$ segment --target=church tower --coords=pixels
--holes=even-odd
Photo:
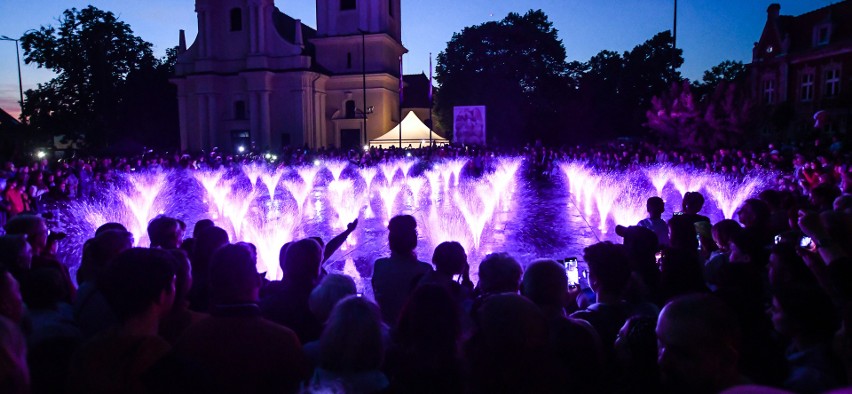
[[[182,149],[193,151],[217,148],[235,152],[251,149],[259,151],[276,150],[286,146],[324,146],[328,144],[325,127],[328,123],[324,117],[324,83],[327,76],[320,70],[315,70],[312,52],[305,39],[315,36],[315,31],[277,9],[273,0],[195,0],[199,34],[190,48],[181,45],[172,82],[177,86],[181,128]]]
[[[317,36],[310,41],[316,48],[315,58],[318,66],[330,73],[326,86],[327,98],[326,116],[330,122],[327,128],[336,146],[350,149],[382,135],[401,120],[399,112],[400,58],[407,51],[402,44],[401,33],[401,0],[317,0]]]

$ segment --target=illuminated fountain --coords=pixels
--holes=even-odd
[[[704,173],[696,171],[690,171],[686,170],[673,174],[670,180],[682,197],[688,192],[699,192],[706,181]]]
[[[453,176],[454,182],[454,186],[458,187],[460,183],[460,178],[461,172],[464,167],[467,163],[468,159],[461,159],[457,158],[446,162],[446,166],[449,171]],[[445,177],[445,178],[449,185],[449,177]]]
[[[617,198],[621,195],[622,189],[622,184],[623,180],[615,178],[611,176],[605,176],[600,178],[594,194],[594,198],[599,217],[599,230],[603,233],[607,233],[607,219]]]
[[[341,175],[344,170],[348,167],[349,163],[344,161],[329,161],[325,162],[325,166],[331,173],[335,181],[339,180]]]
[[[415,209],[419,208],[420,204],[420,195],[423,188],[426,182],[424,178],[418,177],[407,177],[404,182],[411,194],[411,201],[410,205]]]
[[[721,211],[726,219],[732,219],[736,211],[745,201],[758,193],[762,189],[766,187],[765,177],[761,176],[749,176],[739,180],[730,178],[720,175],[714,175],[709,181],[706,186],[707,190]]]
[[[275,192],[280,181],[282,177],[286,171],[283,169],[276,169],[275,171],[262,173],[260,176],[261,181],[263,182],[267,189],[270,199],[274,200]]]
[[[662,164],[664,165],[656,165],[649,167],[644,170],[645,173],[656,190],[657,196],[662,197],[664,188],[668,184],[675,172],[675,170],[673,166]]]
[[[481,176],[462,174],[468,159],[457,158],[422,164],[422,173],[416,160],[396,160],[358,169],[341,160],[318,161],[309,166],[277,167],[264,163],[252,163],[230,169],[168,172],[159,174],[123,174],[124,181],[101,191],[96,201],[74,201],[62,212],[60,220],[69,236],[63,245],[77,250],[65,253],[69,265],[78,264],[83,241],[91,236],[96,227],[107,222],[123,223],[133,234],[138,244],[143,245],[148,221],[160,213],[181,219],[191,226],[200,219],[211,219],[230,234],[232,240],[251,242],[258,248],[258,272],[266,272],[267,278],[279,278],[278,253],[284,243],[307,236],[333,237],[355,219],[361,218],[358,230],[350,235],[328,266],[357,278],[360,289],[365,286],[359,273],[370,272],[372,261],[387,253],[387,222],[396,214],[409,213],[418,218],[418,230],[422,237],[417,253],[423,261],[440,242],[454,240],[463,244],[476,273],[478,260],[490,251],[506,251],[520,254],[525,261],[540,257],[558,258],[582,254],[582,247],[598,239],[620,241],[611,228],[613,224],[634,225],[646,216],[645,199],[655,195],[677,200],[687,191],[701,191],[708,199],[707,215],[714,221],[732,217],[742,203],[768,186],[773,175],[760,172],[734,178],[666,165],[648,167],[629,171],[601,171],[582,161],[558,163],[566,181],[543,186],[525,179],[523,158],[499,157]],[[546,243],[530,238],[529,234],[555,234]],[[570,215],[577,220],[559,220],[556,215]],[[182,177],[190,179],[189,186],[183,186]],[[548,219],[539,219],[538,213],[545,212]],[[331,176],[318,176],[327,169]],[[574,204],[565,204],[566,199],[574,199]]]
[[[442,189],[441,188],[441,173],[435,170],[428,170],[423,173],[424,177],[428,180],[429,188],[430,193],[429,194],[431,203],[436,204],[440,197]]]
[[[143,237],[147,237],[147,230],[148,222],[159,213],[153,209],[156,200],[165,185],[166,174],[162,173],[157,173],[153,174],[131,174],[127,179],[134,189],[120,194],[120,198],[131,212],[135,220],[134,223],[130,223],[124,224],[133,235],[137,245],[142,245],[140,242]]]
[[[379,168],[384,176],[386,181],[386,185],[390,185],[394,183],[394,178],[396,173],[399,169],[398,162],[385,162],[379,164]]]

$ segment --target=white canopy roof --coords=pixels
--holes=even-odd
[[[415,147],[428,146],[430,137],[430,130],[417,116],[413,111],[410,111],[402,121],[402,147],[407,147],[410,145]],[[370,141],[370,147],[388,148],[392,146],[400,147],[400,126],[397,125],[379,138]],[[432,142],[436,144],[446,144],[450,141],[431,131]]]

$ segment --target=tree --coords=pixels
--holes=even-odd
[[[651,99],[656,95],[666,92],[670,85],[681,80],[680,73],[676,70],[683,64],[682,51],[674,48],[673,41],[670,32],[666,31],[657,34],[645,42],[622,54],[613,51],[603,50],[581,65],[575,65],[570,68],[575,71],[578,88],[566,112],[575,128],[574,135],[587,136],[586,140],[605,139],[623,135],[638,134],[645,131],[644,124],[646,120],[645,113],[651,106]]]
[[[712,94],[705,101],[698,100],[692,92],[688,80],[678,84],[673,84],[669,92],[652,98],[652,107],[646,112],[647,120],[646,126],[654,132],[664,141],[670,144],[696,151],[711,149],[723,146],[733,146],[745,143],[748,131],[752,130],[755,106],[738,84],[731,82],[720,82]]]
[[[158,65],[151,49],[151,44],[134,35],[129,25],[117,19],[114,14],[91,6],[81,10],[74,8],[64,11],[57,27],[47,26],[26,32],[21,39],[26,64],[35,63],[40,67],[52,70],[57,76],[47,83],[39,84],[37,89],[27,91],[23,115],[28,118],[34,127],[68,135],[85,135],[87,142],[98,147],[105,147],[110,137],[118,132],[117,109],[123,99],[121,93],[127,77],[131,72],[145,68],[154,68]]]
[[[566,70],[565,49],[552,24],[541,10],[532,10],[523,15],[511,13],[500,22],[489,22],[466,28],[452,37],[446,49],[439,54],[436,70],[436,79],[441,87],[436,98],[436,110],[446,130],[452,130],[453,110],[454,106],[473,105],[486,105],[489,140],[507,144],[522,142],[537,138],[550,139],[561,121],[560,112],[569,85]]]
[[[743,82],[746,76],[746,66],[740,61],[736,61],[726,60],[704,72],[701,82],[695,80],[692,84],[692,90],[699,98],[703,98],[714,92],[716,88],[719,84],[724,82],[733,83],[739,83]]]

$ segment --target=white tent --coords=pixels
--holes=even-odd
[[[430,130],[417,116],[413,111],[410,111],[401,123],[402,127],[402,147],[407,147],[410,145],[416,148],[421,146],[426,147],[429,145]],[[370,147],[383,148],[388,148],[392,146],[400,147],[400,126],[397,125],[379,138],[370,141]],[[448,144],[448,140],[431,131],[432,142],[436,144]]]

